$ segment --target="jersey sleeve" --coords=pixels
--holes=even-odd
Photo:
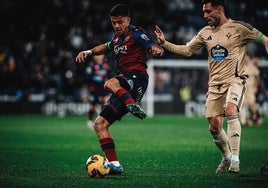
[[[135,40],[136,41],[140,44],[147,50],[149,50],[154,43],[148,36],[146,33],[139,29],[135,29],[134,33],[133,31],[133,36]]]
[[[191,41],[190,41],[186,43],[186,47],[187,47],[189,52],[192,54],[196,53],[197,52],[202,48],[204,47],[204,43],[203,38],[201,30],[197,35],[192,38]]]
[[[204,43],[202,39],[202,35],[199,31],[199,33],[190,40],[192,41],[187,42],[186,45],[178,45],[171,43],[167,41],[165,41],[162,45],[165,49],[171,52],[179,54],[187,57],[191,56],[201,49],[204,45]]]
[[[255,28],[251,25],[245,22],[241,21],[235,21],[235,22],[239,28],[241,39],[245,41],[246,42],[258,42],[258,38],[261,33],[260,31]]]
[[[241,35],[242,39],[243,39],[247,42],[252,42],[259,43],[264,45],[266,49],[267,54],[268,52],[268,40],[267,36],[266,36],[261,32],[260,31],[249,24],[241,21],[237,21],[237,23],[239,26],[241,31]]]
[[[112,39],[106,42],[105,45],[107,51],[111,51],[112,50],[114,45],[113,44],[113,37]]]

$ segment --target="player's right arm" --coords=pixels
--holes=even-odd
[[[165,40],[164,34],[161,29],[157,26],[155,26],[155,32],[158,42],[162,47],[171,52],[185,56],[189,57],[190,56],[191,56],[198,51],[204,46],[203,42],[196,37],[193,38],[190,42],[185,45],[176,45],[172,43]]]
[[[85,61],[86,59],[87,58],[92,55],[98,55],[106,53],[109,50],[106,48],[106,44],[107,43],[96,46],[93,48],[92,49],[79,52],[77,56],[76,57],[76,62],[79,62],[80,63]]]

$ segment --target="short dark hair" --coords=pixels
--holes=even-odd
[[[204,4],[209,3],[211,3],[213,7],[218,6],[224,6],[222,7],[226,8],[226,4],[225,0],[202,0],[203,5]]]
[[[112,8],[110,12],[110,16],[129,16],[129,13],[128,6],[124,4],[118,4],[116,5]]]
[[[204,4],[208,3],[212,3],[211,4],[213,7],[222,6],[224,7],[224,11],[226,16],[229,17],[230,15],[229,9],[227,5],[226,0],[202,0],[203,5]]]

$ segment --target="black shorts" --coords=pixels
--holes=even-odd
[[[125,89],[128,90],[131,95],[136,102],[136,103],[140,103],[141,100],[143,96],[146,91],[148,84],[148,77],[138,72],[129,72],[115,77],[119,80],[121,86]],[[102,110],[100,114],[100,116],[104,117],[111,125],[114,121],[118,120],[122,120],[121,119],[124,115],[128,113],[128,111],[126,105],[122,103],[118,97],[116,95],[112,94]]]

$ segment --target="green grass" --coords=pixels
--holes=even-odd
[[[169,188],[180,187],[185,188],[189,187],[208,188],[212,187],[229,188],[233,187],[237,188],[268,187],[268,174],[260,174],[260,167],[268,164],[268,120],[266,116],[263,127],[242,127],[242,133],[240,174],[224,174],[218,175],[214,174],[216,168],[220,161],[220,153],[216,148],[209,133],[206,118],[186,118],[182,116],[158,116],[141,120],[131,116],[127,116],[120,121],[115,123],[111,128],[120,161],[124,165],[125,172],[120,176],[109,176],[99,179],[89,178],[85,171],[85,163],[88,157],[93,154],[102,154],[96,135],[86,128],[86,116],[68,116],[64,118],[59,118],[55,116],[23,115],[0,116],[0,187],[74,187],[107,188],[112,187],[119,188],[146,187],[150,188],[157,187]]]

